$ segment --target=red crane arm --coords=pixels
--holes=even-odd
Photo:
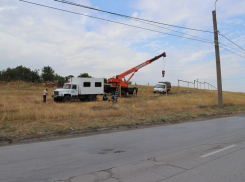
[[[158,59],[163,56],[164,57],[166,57],[166,53],[164,52],[158,56],[155,57],[150,60],[146,61],[147,62],[142,63],[139,65],[135,67],[130,69],[131,70],[125,71],[125,72],[121,74],[116,76],[117,79],[121,79],[126,76],[134,72],[136,72],[140,69],[144,67],[149,64],[150,64],[154,61]]]
[[[129,80],[134,76],[135,72],[149,64],[150,64],[154,61],[160,58],[161,57],[166,57],[166,53],[164,51],[163,53],[145,62],[140,64],[135,67],[130,69],[131,70],[125,71],[126,72],[120,74],[115,77],[117,78],[112,78],[108,79],[108,82],[113,84],[113,86],[115,86],[120,83],[121,83],[121,86],[125,86],[126,87]],[[130,74],[133,73],[126,82],[122,81],[122,77],[123,78],[128,75]]]

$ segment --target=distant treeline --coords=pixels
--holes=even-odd
[[[56,73],[55,73],[54,69],[49,66],[44,66],[41,71],[41,74],[39,74],[39,69],[32,70],[21,65],[22,66],[18,66],[15,68],[8,68],[5,70],[0,71],[0,81],[17,81],[19,80],[27,82],[33,82],[37,83],[44,82],[48,82],[46,81],[52,82],[57,81],[58,83],[58,85],[63,85],[70,77],[74,77],[73,75],[69,75],[64,77],[59,75]],[[80,77],[93,78],[87,73],[79,73],[81,74],[77,76]],[[107,81],[107,79],[103,79],[105,80],[106,83]]]
[[[19,80],[27,82],[33,82],[38,83],[42,82],[58,80],[59,84],[63,84],[66,80],[66,78],[61,76],[56,73],[55,72],[50,66],[46,66],[42,68],[41,73],[40,75],[39,73],[39,69],[32,70],[29,68],[25,67],[21,65],[22,66],[18,66],[15,68],[8,68],[5,70],[0,71],[0,80],[3,81],[17,81]]]

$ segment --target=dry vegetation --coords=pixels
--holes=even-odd
[[[49,88],[49,94],[46,105],[42,103],[42,94],[45,87],[40,84],[34,84],[19,82],[11,82],[9,83],[0,83],[0,90],[1,99],[0,106],[0,139],[13,138],[51,133],[57,133],[62,134],[69,133],[71,129],[75,130],[94,129],[130,125],[137,125],[143,123],[152,123],[156,122],[169,123],[177,123],[186,120],[191,120],[192,118],[216,116],[240,113],[245,111],[245,93],[238,93],[224,92],[223,96],[224,100],[224,109],[217,109],[217,91],[200,90],[192,89],[188,92],[187,89],[182,87],[178,95],[177,88],[173,87],[171,91],[168,95],[153,94],[153,87],[150,87],[150,99],[147,98],[147,86],[139,86],[138,96],[134,98],[130,96],[126,98],[122,98],[121,103],[113,104],[107,101],[102,101],[100,96],[96,102],[74,102],[66,104],[62,103],[55,103],[51,96],[55,88]],[[133,103],[136,108],[131,108]]]

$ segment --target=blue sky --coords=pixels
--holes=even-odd
[[[21,65],[34,69],[40,69],[45,66],[50,65],[59,75],[66,76],[71,74],[75,76],[85,72],[95,77],[102,77],[109,78],[126,71],[131,68],[164,52],[168,55],[165,60],[160,59],[138,71],[132,79],[133,83],[154,85],[158,82],[166,80],[177,86],[177,79],[189,81],[197,79],[208,82],[216,87],[216,70],[214,45],[172,36],[163,33],[182,35],[173,30],[207,39],[213,42],[213,34],[165,26],[161,26],[170,30],[99,12],[49,0],[30,0],[28,1],[88,15],[154,30],[164,33],[153,32],[95,19],[50,9],[25,3],[18,0],[0,0],[0,56],[1,64],[0,69],[12,68]],[[122,1],[102,0],[69,0],[73,2],[105,10],[139,18],[180,26],[204,30],[213,31],[212,14],[214,7],[214,1],[208,0],[204,1],[198,0],[136,0],[132,1],[126,0]],[[245,1],[235,0],[218,0],[217,5],[217,18],[219,32],[245,49]],[[222,81],[223,90],[230,91],[244,92],[245,88],[244,80],[245,76],[245,59],[225,50],[220,48],[221,59]],[[218,37],[223,46],[229,46],[235,49],[229,49],[245,57],[245,52],[221,36]],[[166,74],[163,79],[161,73],[164,68]],[[182,86],[187,86],[183,82]]]

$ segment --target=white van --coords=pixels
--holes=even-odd
[[[154,93],[165,93],[166,91],[166,84],[164,83],[159,83],[155,85],[154,89]]]

